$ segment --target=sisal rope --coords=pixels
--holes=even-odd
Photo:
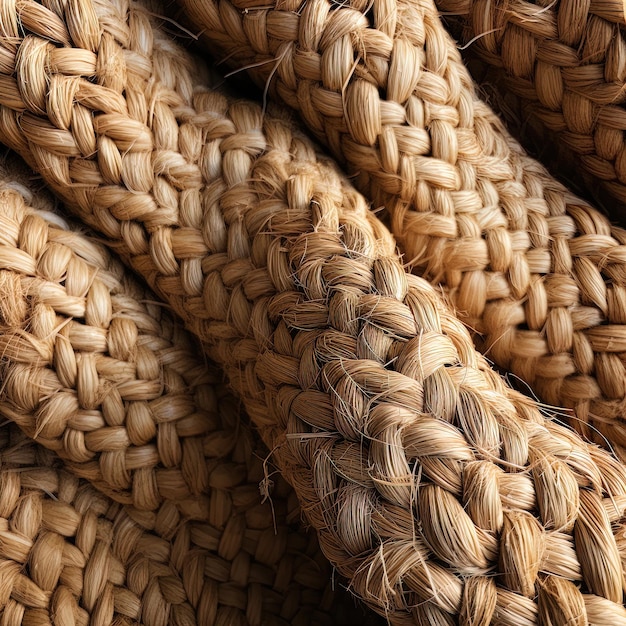
[[[308,127],[345,164],[359,189],[388,213],[393,234],[414,270],[434,284],[443,284],[460,318],[476,332],[476,346],[498,365],[520,377],[544,402],[573,410],[571,425],[591,440],[606,446],[606,439],[626,459],[626,423],[623,419],[626,405],[626,233],[550,177],[541,166],[525,155],[475,93],[474,85],[431,0],[377,0],[347,4],[321,0],[257,3],[253,0],[180,0],[193,24],[204,33],[210,47],[238,69],[248,68],[253,77],[299,112]],[[614,121],[608,122],[612,144],[622,149]],[[609,110],[625,120],[623,110],[615,106]],[[598,118],[590,111],[583,119]]]
[[[617,224],[622,225],[624,213],[616,202],[600,185],[598,180],[579,166],[579,157],[560,139],[558,131],[550,131],[536,114],[532,103],[521,99],[505,86],[507,80],[500,70],[486,63],[471,47],[461,49],[462,58],[475,83],[477,94],[498,116],[512,136],[530,156],[538,161],[558,180],[576,195],[588,201]],[[457,33],[456,22],[449,22],[445,19],[444,23],[452,34]]]
[[[217,555],[216,547],[218,540],[211,527],[197,522],[183,521],[174,526],[170,511],[163,509],[161,516],[147,516],[114,502],[58,465],[53,454],[28,439],[13,425],[5,422],[0,428],[0,622],[5,626],[191,626],[268,624],[274,626],[313,624],[325,625],[342,623],[325,607],[326,601],[312,583],[319,574],[318,566],[328,569],[316,556],[319,552],[314,543],[307,546],[306,537],[291,533],[291,537],[299,539],[291,547],[302,551],[301,557],[282,572],[282,589],[277,578],[275,589],[268,584],[273,567],[238,559],[232,563],[232,573],[240,579],[247,578],[247,586],[225,580],[231,573],[231,563]],[[304,593],[293,595],[296,585],[289,577],[301,578]],[[353,613],[343,624],[361,623],[361,617]],[[248,533],[244,539],[254,541],[257,533]],[[262,613],[262,622],[255,614]]]
[[[0,415],[17,423],[28,436],[61,456],[64,471],[48,469],[50,456],[36,452],[36,446],[23,441],[15,452],[0,445],[0,624],[12,624],[117,624],[173,625],[298,626],[369,623],[348,594],[331,591],[331,570],[314,536],[295,531],[299,513],[292,492],[265,461],[267,454],[240,416],[238,404],[224,387],[214,367],[198,357],[181,325],[107,253],[103,246],[77,231],[67,230],[55,214],[32,210],[25,202],[47,208],[30,184],[13,175],[14,168],[0,166],[0,344]],[[5,463],[17,455],[27,471],[5,469]],[[47,610],[51,615],[36,622],[27,615]],[[26,611],[23,623],[14,619],[18,610]],[[45,493],[56,495],[63,504],[56,505]],[[1,427],[0,444],[9,431]],[[123,615],[114,619],[113,607]],[[262,503],[260,484],[267,499]],[[12,556],[20,545],[19,558]],[[76,614],[76,623],[66,616]]]
[[[167,540],[148,532],[131,517],[125,509],[56,465],[53,455],[24,437],[15,426],[5,422],[0,428],[0,575],[1,579],[0,606],[1,623],[8,626],[65,626],[153,624],[195,623],[189,599],[179,574],[168,559],[186,557],[184,543],[172,547]]]
[[[193,82],[193,62],[155,27],[139,4],[76,0],[64,5],[20,3],[21,25],[30,31],[25,37],[3,25],[5,50],[11,45],[16,59],[28,58],[29,81],[16,74],[10,79],[36,98],[16,98],[12,112],[5,104],[2,116],[3,139],[19,148],[80,217],[98,230],[182,317],[225,370],[283,472],[294,487],[308,521],[317,529],[323,550],[354,591],[393,624],[527,625],[568,622],[625,625],[624,586],[626,468],[554,421],[544,419],[533,401],[507,388],[473,347],[468,333],[428,283],[404,271],[388,233],[345,179],[281,116],[263,116],[259,106],[233,100]]]
[[[482,61],[497,70],[495,83],[499,89],[517,97],[525,114],[537,118],[544,130],[552,133],[552,140],[568,149],[567,164],[586,180],[586,185],[595,191],[601,190],[607,198],[607,206],[623,215],[626,208],[626,143],[623,138],[626,127],[626,19],[622,0],[572,2],[568,0],[535,3],[521,0],[494,3],[481,0],[436,0],[439,8],[446,15],[455,33],[460,33],[463,43],[472,41],[471,49]]]

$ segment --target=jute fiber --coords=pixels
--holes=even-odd
[[[431,0],[378,0],[340,4],[324,0],[257,3],[253,0],[181,0],[190,19],[229,63],[249,70],[256,80],[299,112],[307,125],[348,168],[357,187],[373,201],[373,207],[386,209],[392,231],[413,270],[433,283],[444,286],[460,318],[476,332],[476,346],[499,365],[525,381],[544,402],[573,409],[571,424],[591,440],[606,444],[606,438],[625,459],[626,355],[626,233],[554,180],[513,141],[489,108],[477,98],[473,83]],[[21,83],[19,94],[27,94]]]
[[[624,587],[626,468],[558,423],[542,417],[535,402],[507,388],[473,348],[469,334],[429,283],[404,271],[390,236],[362,198],[286,119],[264,114],[258,105],[233,100],[193,82],[192,61],[155,27],[139,4],[77,0],[65,5],[20,3],[21,26],[30,32],[3,38],[19,60],[29,50],[30,80],[21,82],[20,72],[10,78],[24,90],[40,85],[38,111],[19,96],[13,110],[3,107],[3,138],[20,149],[81,218],[98,229],[182,317],[226,371],[285,476],[293,484],[308,522],[317,529],[323,550],[357,595],[394,624],[530,625],[540,623],[625,624]],[[66,74],[51,60],[60,50],[68,61],[82,57],[89,63]],[[70,93],[66,109],[46,100]],[[66,125],[45,111],[64,111]],[[5,35],[15,14],[4,11]],[[47,58],[35,72],[33,58]],[[31,25],[24,17],[38,15]]]
[[[619,208],[620,216],[624,217],[626,205],[626,143],[623,136],[626,126],[626,31],[625,4],[619,0],[573,2],[569,0],[536,3],[519,0],[489,2],[482,0],[436,0],[438,8],[445,14],[455,33],[460,33],[462,44],[470,44],[472,52],[485,62],[498,70],[496,84],[500,89],[518,97],[526,113],[538,118],[545,129],[552,132],[555,140],[569,149],[575,158],[568,159],[568,165],[577,169],[589,185],[601,188],[607,196],[607,207]]]
[[[7,427],[0,428],[0,624],[117,624],[228,626],[357,624],[369,622],[347,592],[331,590],[331,569],[312,533],[296,532],[299,513],[294,495],[270,464],[263,466],[268,455],[212,365],[199,358],[181,324],[98,244],[81,232],[68,230],[57,215],[34,210],[25,204],[30,188],[11,180],[9,169],[0,190],[0,416],[13,420],[33,440],[56,452],[63,461],[63,472],[48,468],[50,458],[26,441],[5,451]],[[16,457],[26,468],[5,470],[5,461]]]
[[[184,557],[184,546],[175,546],[142,528],[125,509],[57,465],[53,454],[29,440],[12,424],[4,422],[0,428],[0,621],[5,626],[79,626],[113,624],[120,626],[143,624],[190,624],[191,607],[180,575],[169,561],[171,556]]]
[[[486,62],[470,46],[460,48],[463,60],[475,83],[477,94],[497,115],[513,138],[522,145],[525,151],[544,166],[558,180],[577,196],[585,199],[607,216],[613,223],[623,225],[626,212],[622,210],[621,205],[602,188],[599,181],[580,166],[579,156],[560,139],[558,131],[550,131],[535,113],[535,107],[532,102],[524,100],[511,91],[506,85],[508,79],[502,71]],[[447,29],[453,36],[461,31],[456,22],[442,17]]]

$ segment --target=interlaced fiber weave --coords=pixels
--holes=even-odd
[[[389,214],[391,228],[408,262],[427,280],[444,285],[459,317],[475,331],[478,349],[529,385],[542,401],[574,409],[572,425],[589,438],[601,444],[606,437],[624,459],[626,454],[626,375],[626,233],[550,177],[540,165],[526,156],[476,94],[472,81],[431,0],[377,0],[347,3],[318,0],[258,3],[253,0],[181,0],[191,20],[228,62],[244,69],[299,112],[307,125],[353,173],[356,186]],[[28,102],[37,100],[17,65],[17,94],[11,98],[35,114]]]
[[[242,593],[235,585],[218,584],[212,577],[227,569],[218,557],[206,558],[216,540],[210,529],[198,523],[182,522],[174,538],[162,530],[171,522],[164,518],[153,520],[111,500],[58,465],[53,454],[25,437],[14,425],[5,422],[0,428],[0,620],[4,626],[161,626],[277,624],[334,624],[330,612],[322,620],[323,608],[314,604],[322,595],[311,588],[300,597],[291,599],[302,604],[294,606],[294,617],[265,613],[261,622],[241,609]],[[252,565],[248,589],[251,595],[262,585],[264,594],[271,594],[275,603],[281,589],[272,590],[263,578],[271,568]],[[345,624],[363,623],[357,614]],[[312,560],[307,575],[316,570]],[[303,615],[307,609],[317,615]],[[273,601],[265,598],[266,607]]]
[[[582,2],[567,0],[531,2],[524,0],[489,1],[485,0],[436,0],[438,6],[457,31],[462,31],[462,42],[471,42],[472,51],[488,64],[498,68],[501,80],[495,80],[498,87],[519,98],[547,129],[554,132],[556,140],[568,148],[577,157],[567,161],[587,177],[587,184],[601,187],[613,199],[608,205],[620,206],[622,218],[626,204],[626,107],[626,28],[625,5],[621,0],[586,0]]]
[[[64,461],[64,473],[49,468],[50,458],[25,441],[16,449],[5,450],[7,427],[0,430],[0,624],[108,624],[183,625],[322,625],[368,623],[349,595],[331,592],[331,570],[313,534],[298,533],[287,517],[298,515],[292,491],[274,474],[265,489],[272,500],[262,503],[258,485],[265,480],[263,461],[267,454],[238,413],[238,404],[219,381],[216,370],[194,354],[188,334],[102,247],[83,234],[62,228],[58,217],[28,208],[20,191],[30,200],[29,189],[13,182],[12,169],[0,167],[4,183],[0,187],[0,415],[13,419],[30,437],[56,451]],[[4,461],[17,457],[28,471],[6,469]],[[94,495],[93,486],[127,506],[117,507],[105,496]],[[67,476],[66,471],[89,480],[90,488]],[[39,622],[29,614],[53,611]],[[55,504],[45,493],[56,494],[61,503]],[[26,609],[23,623],[14,617]],[[74,548],[63,537],[76,538]],[[114,619],[113,606],[123,617]]]
[[[193,60],[164,37],[138,3],[73,0],[66,5],[20,2],[21,23],[30,33],[3,39],[32,70],[29,81],[13,74],[10,80],[38,93],[35,109],[15,91],[14,113],[3,107],[3,138],[18,148],[82,219],[98,229],[182,317],[226,371],[287,479],[293,484],[307,519],[317,530],[323,550],[354,591],[393,624],[531,625],[568,623],[624,625],[626,468],[558,423],[544,418],[534,401],[507,388],[472,345],[469,334],[429,283],[404,271],[389,234],[350,185],[285,118],[264,116],[257,105],[233,100],[193,82]]]
[[[119,505],[56,465],[53,454],[24,437],[13,424],[4,422],[0,429],[0,599],[2,624],[8,626],[86,626],[90,624],[125,626],[140,624],[190,624],[195,622],[180,618],[192,617],[181,577],[168,559],[185,557],[185,544],[172,545],[166,540],[146,531]],[[179,618],[168,621],[168,616]]]

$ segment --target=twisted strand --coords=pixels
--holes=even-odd
[[[444,286],[459,316],[475,331],[476,348],[527,383],[543,402],[571,409],[571,425],[586,437],[604,446],[607,439],[625,459],[626,429],[623,418],[626,401],[626,315],[625,232],[568,191],[521,151],[492,113],[475,95],[473,83],[431,0],[336,3],[326,0],[257,3],[252,1],[180,0],[190,23],[201,29],[209,48],[237,69],[247,68],[254,79],[299,112],[308,127],[352,173],[355,185],[373,201],[374,208],[384,208],[404,256],[419,275]],[[563,115],[552,110],[545,114],[562,130],[565,112],[575,133],[565,133],[573,144],[584,146],[582,162],[623,200],[624,128],[621,81],[626,57],[622,30],[595,4],[558,3],[561,34],[573,38],[572,49],[548,38],[556,36],[555,8],[514,1],[503,7],[475,3],[472,15],[480,15],[480,32],[498,29],[479,41],[481,46],[493,46],[511,36],[510,65],[521,64],[528,73],[540,52],[547,79],[558,82],[558,89],[546,86],[547,97],[563,103]],[[576,48],[569,22],[578,24],[577,33],[586,38],[567,71],[572,83],[558,79],[553,65]],[[602,34],[592,38],[579,14],[588,8],[594,15],[586,24],[600,24]],[[528,97],[528,78],[515,75],[511,82]],[[446,4],[439,5],[455,11],[471,4]],[[610,69],[600,60],[604,53],[612,59]],[[591,64],[576,66],[580,54]],[[602,107],[588,98],[606,98]],[[528,30],[519,41],[513,35]]]
[[[23,440],[18,451],[6,451],[6,458],[27,454],[28,473],[5,469],[4,446],[0,446],[0,514],[7,518],[12,533],[25,533],[20,524],[28,521],[28,551],[20,563],[29,563],[31,569],[6,580],[7,592],[17,599],[19,585],[36,589],[43,599],[25,608],[68,612],[73,605],[77,624],[123,624],[112,617],[113,606],[124,600],[133,612],[118,619],[141,619],[146,626],[173,624],[318,625],[368,623],[350,597],[331,592],[331,571],[313,535],[296,532],[298,513],[292,491],[264,465],[267,453],[240,415],[238,404],[222,383],[215,368],[197,356],[183,327],[99,245],[80,232],[66,229],[55,214],[40,211],[50,207],[7,170],[0,172],[0,344],[0,414],[16,423],[29,437],[57,453],[65,463],[64,471],[47,470],[52,457],[36,453],[37,446]],[[60,555],[68,550],[66,537],[90,537],[96,530],[101,539],[88,545],[85,561],[72,576],[71,594],[40,582],[41,577],[64,580],[62,568],[79,565]],[[57,525],[51,528],[41,513],[14,525],[9,514],[19,509],[21,517],[43,505]],[[9,624],[17,607],[4,594],[0,595],[0,622]],[[68,495],[66,509],[77,496],[78,513],[55,507],[45,493]],[[16,541],[8,531],[0,539],[0,545]],[[58,617],[38,623],[73,624]],[[63,515],[68,515],[71,535],[63,531]],[[25,197],[40,208],[36,211],[25,204]],[[10,429],[0,428],[0,442]],[[84,584],[75,582],[84,569]],[[43,475],[41,484],[29,478]],[[104,495],[94,494],[93,485]]]
[[[446,14],[452,28],[465,41],[473,40],[472,50],[483,62],[497,70],[493,76],[498,86],[517,98],[516,106],[539,121],[537,132],[551,131],[556,142],[567,148],[567,165],[581,175],[592,190],[602,190],[608,198],[609,206],[623,214],[626,203],[626,156],[624,138],[626,127],[625,101],[626,49],[624,3],[612,0],[605,2],[594,1],[577,3],[565,0],[547,4],[518,1],[491,4],[479,1],[437,0],[437,7]]]
[[[294,487],[306,518],[318,532],[322,549],[357,594],[393,624],[554,624],[573,614],[582,623],[626,624],[623,602],[624,510],[626,506],[626,469],[605,453],[539,413],[536,403],[507,388],[473,347],[468,333],[428,282],[404,272],[390,236],[359,195],[281,114],[264,116],[259,106],[233,100],[194,81],[194,61],[166,40],[139,5],[116,2],[75,0],[54,4],[20,3],[22,34],[4,22],[2,45],[15,57],[15,106],[2,108],[3,139],[20,150],[82,219],[99,230],[175,309],[223,367],[284,474]],[[72,15],[93,16],[94,28],[75,33]],[[29,81],[16,70],[27,53]],[[60,66],[57,50],[66,63],[84,58],[86,66]],[[37,24],[24,24],[24,15],[38,14]],[[88,32],[99,36],[83,44]]]

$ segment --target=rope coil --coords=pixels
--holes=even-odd
[[[19,59],[24,49],[45,51],[44,59],[61,49],[96,55],[87,74],[60,72],[58,64],[42,63],[27,82],[17,70],[10,78],[31,94],[10,110],[4,98],[1,122],[3,140],[22,152],[79,217],[100,231],[176,310],[226,372],[282,470],[295,489],[307,519],[318,532],[322,549],[357,594],[392,623],[503,624],[563,623],[563,616],[576,615],[585,623],[626,624],[623,602],[623,512],[626,505],[626,469],[605,453],[541,414],[534,402],[507,388],[474,349],[467,331],[426,281],[404,272],[390,236],[362,199],[282,116],[264,116],[259,106],[229,99],[194,82],[194,61],[165,38],[140,5],[76,0],[71,6],[30,4],[38,23],[22,25],[30,31],[24,36],[3,23],[3,47]],[[82,48],[68,15],[79,9],[78,15],[94,15],[99,41]],[[61,93],[70,94],[63,109],[47,103]],[[43,111],[65,111],[66,127]]]
[[[263,466],[267,453],[240,414],[239,407],[214,367],[194,352],[191,338],[161,304],[129,275],[104,247],[78,230],[71,230],[49,210],[51,204],[9,168],[0,167],[0,354],[0,414],[16,423],[30,439],[16,435],[14,427],[0,427],[0,565],[4,590],[0,597],[0,618],[7,624],[142,624],[146,626],[231,624],[297,626],[369,623],[351,597],[331,591],[331,570],[314,536],[295,531],[299,513],[292,490]],[[16,544],[25,552],[18,560],[14,555]],[[45,451],[39,445],[55,451],[64,463]],[[37,622],[31,613],[49,612]],[[24,598],[21,588],[38,599]],[[264,503],[258,485],[265,485]],[[24,622],[13,617],[22,610]]]

